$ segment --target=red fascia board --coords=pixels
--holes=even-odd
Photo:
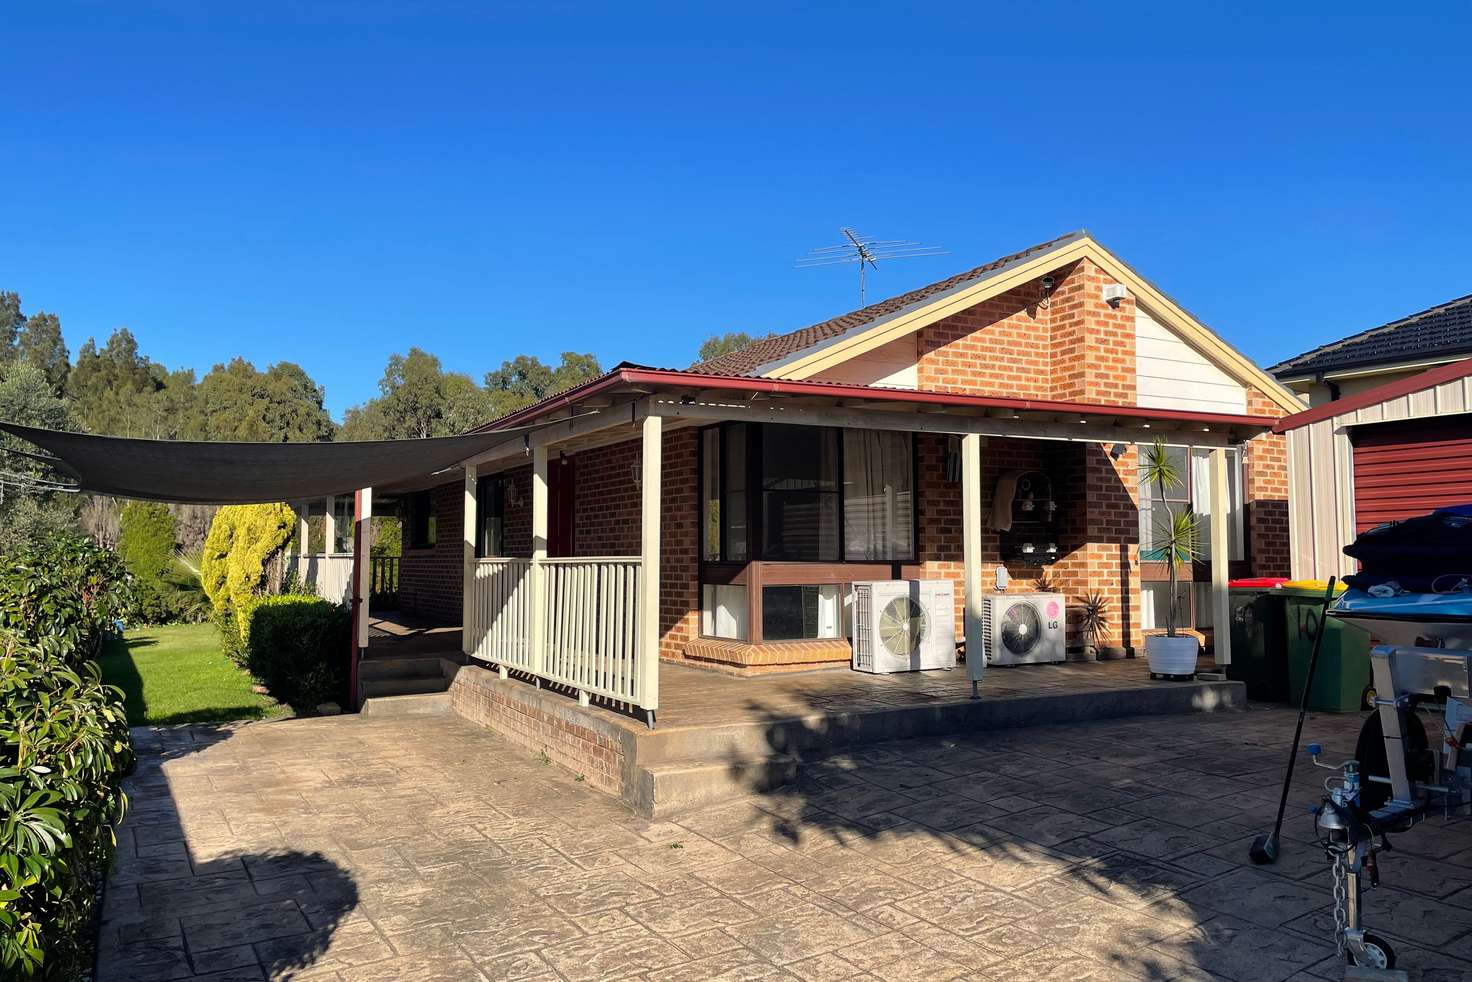
[[[1276,433],[1283,433],[1297,428],[1404,396],[1431,387],[1472,375],[1472,358],[1439,366],[1402,380],[1392,381],[1349,397],[1327,403],[1281,418],[1272,429]]]
[[[1004,397],[985,396],[878,387],[842,383],[776,380],[741,376],[722,376],[664,370],[623,368],[495,422],[492,429],[525,422],[528,417],[566,406],[615,385],[679,385],[693,388],[797,396],[825,396],[965,408],[993,408],[1023,411],[1181,421],[1228,426],[1250,426],[1268,430],[1277,421],[1274,417],[1227,414]]]

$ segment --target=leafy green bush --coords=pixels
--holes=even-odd
[[[252,606],[245,647],[245,665],[252,674],[268,687],[274,698],[295,707],[309,709],[325,701],[341,701],[346,695],[349,652],[351,641],[351,616],[347,606],[300,594],[258,598]]]
[[[199,589],[176,583],[167,578],[160,582],[135,581],[134,589],[136,604],[135,619],[138,624],[159,625],[182,623],[199,623],[211,620],[212,610],[207,599]]]
[[[120,690],[101,684],[95,662],[76,668],[57,642],[30,643],[11,632],[0,637],[0,816],[0,971],[6,979],[27,976],[56,980],[81,978],[90,962],[95,898],[115,845],[113,826],[123,818],[127,802],[120,783],[134,762]]]
[[[0,557],[0,629],[7,629],[33,644],[45,644],[73,669],[98,657],[104,638],[133,612],[134,598],[126,567],[116,555],[81,536],[65,536],[26,545]]]
[[[117,552],[137,580],[151,584],[160,583],[174,563],[176,523],[167,506],[160,502],[130,501],[121,508]]]

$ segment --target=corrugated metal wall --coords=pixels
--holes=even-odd
[[[1355,449],[1351,434],[1368,449],[1380,427],[1422,421],[1421,425],[1448,434],[1448,427],[1472,427],[1472,398],[1472,376],[1466,376],[1288,430],[1291,568],[1295,578],[1323,578],[1355,572],[1356,564],[1341,552],[1362,529],[1378,523],[1389,509],[1393,491],[1380,496],[1370,495],[1370,510],[1362,514],[1355,493]],[[1390,475],[1389,487],[1408,497],[1416,495],[1416,486],[1426,482],[1418,469],[1412,478]],[[1422,498],[1408,514],[1421,514],[1429,509]]]
[[[1352,435],[1354,476],[1355,525],[1357,533],[1390,521],[1406,519],[1442,507],[1472,502],[1472,417],[1464,415],[1358,428]]]

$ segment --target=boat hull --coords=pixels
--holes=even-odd
[[[1441,647],[1472,650],[1472,594],[1461,592],[1453,594],[1413,593],[1382,598],[1352,589],[1341,596],[1329,611],[1330,615],[1368,631],[1378,642],[1402,646]]]

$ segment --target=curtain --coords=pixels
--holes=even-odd
[[[844,431],[844,482],[845,558],[852,561],[878,561],[906,558],[913,556],[914,513],[913,508],[913,458],[911,433],[849,429]]]
[[[1192,494],[1191,506],[1197,517],[1198,541],[1198,557],[1203,560],[1211,560],[1211,490],[1210,451],[1195,450],[1190,457],[1190,486]]]
[[[1210,461],[1211,450],[1197,449],[1192,452],[1190,466],[1191,474],[1192,506],[1198,517],[1201,559],[1211,559],[1210,537],[1211,491]],[[1227,505],[1229,560],[1243,559],[1244,548],[1242,519],[1241,486],[1241,456],[1239,450],[1229,449],[1226,455],[1228,482]]]

